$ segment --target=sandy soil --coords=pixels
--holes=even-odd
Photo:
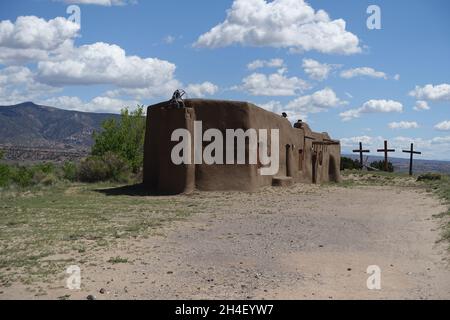
[[[445,244],[436,244],[440,234],[439,220],[431,217],[447,209],[437,200],[416,188],[398,187],[320,187],[309,185],[297,185],[291,189],[267,188],[255,193],[197,193],[191,196],[198,206],[200,212],[184,221],[172,223],[161,230],[160,235],[120,242],[117,248],[94,254],[85,265],[80,266],[82,271],[82,291],[70,291],[64,288],[64,280],[49,285],[45,296],[37,297],[18,285],[3,289],[0,298],[54,299],[67,295],[72,299],[85,299],[90,294],[99,299],[360,299],[450,299],[450,268]],[[365,272],[370,264],[381,267],[381,290],[368,290],[366,283],[369,274]],[[106,261],[115,256],[128,258],[128,263],[111,264]]]

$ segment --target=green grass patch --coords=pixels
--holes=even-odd
[[[123,258],[118,256],[116,257],[111,257],[108,261],[109,263],[114,264],[128,263],[128,259],[127,258]]]
[[[44,188],[34,188],[28,191],[12,190],[0,190],[0,286],[7,286],[13,282],[30,283],[34,281],[45,281],[59,274],[64,274],[66,267],[72,264],[83,264],[93,251],[113,246],[122,239],[145,237],[157,232],[160,227],[171,221],[183,219],[197,210],[192,204],[194,200],[188,197],[165,197],[125,194],[109,195],[105,190],[115,189],[116,185],[105,183],[91,184],[68,183]]]

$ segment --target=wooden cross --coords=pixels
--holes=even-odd
[[[410,158],[409,175],[412,176],[413,174],[413,169],[412,171],[413,165],[413,155],[416,154],[420,155],[423,153],[416,151],[414,151],[414,145],[415,144],[411,143],[411,147],[410,150],[403,150],[404,153],[410,153]]]
[[[388,143],[385,139],[384,144],[384,149],[378,149],[377,152],[384,152],[385,156],[385,161],[384,163],[385,171],[388,172],[388,153],[391,152],[395,152],[395,149],[388,149]]]
[[[363,169],[363,153],[368,153],[371,151],[369,150],[363,150],[362,146],[362,142],[359,142],[359,150],[353,150],[354,153],[359,153],[360,155],[360,161],[361,169]]]

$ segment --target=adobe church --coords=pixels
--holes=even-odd
[[[340,182],[340,142],[331,139],[327,133],[314,133],[306,123],[299,121],[293,126],[287,118],[268,111],[246,102],[195,99],[179,100],[173,99],[148,107],[147,112],[144,158],[144,184],[150,190],[164,194],[190,193],[195,190],[213,191],[220,190],[233,190],[252,191],[264,186],[288,186],[294,183],[321,183],[331,181]],[[262,164],[258,162],[254,164],[200,164],[190,163],[174,164],[171,157],[172,150],[179,143],[172,140],[172,134],[176,129],[183,128],[194,134],[194,125],[195,121],[202,121],[202,133],[211,128],[224,132],[228,129],[256,129],[279,130],[279,163],[278,172],[273,175],[259,175]]]

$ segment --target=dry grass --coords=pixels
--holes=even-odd
[[[16,281],[26,284],[36,281],[50,281],[58,274],[64,271],[67,265],[84,262],[92,251],[102,250],[114,244],[121,238],[145,237],[155,232],[159,227],[168,222],[185,218],[193,212],[195,206],[188,197],[160,197],[144,195],[136,196],[124,194],[107,195],[114,186],[106,184],[70,184],[24,192],[18,191],[0,191],[0,286],[7,286]]]

